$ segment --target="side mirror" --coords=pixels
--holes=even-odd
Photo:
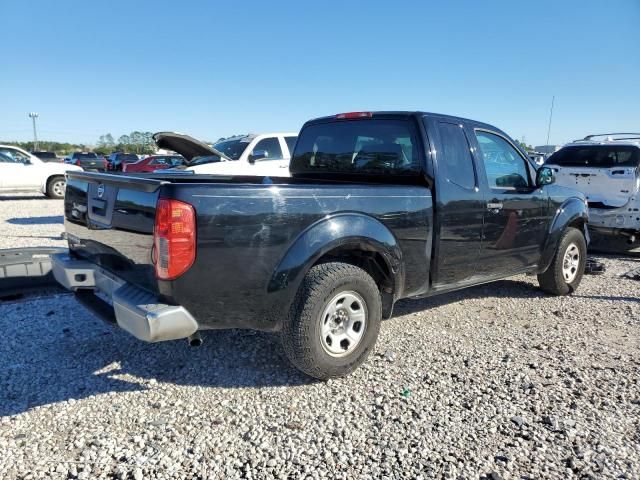
[[[255,163],[255,161],[266,158],[268,156],[268,152],[265,150],[254,150],[248,159],[250,163]]]
[[[24,165],[31,165],[32,163],[30,159],[25,159],[23,162]]]
[[[536,175],[536,186],[541,187],[555,183],[555,174],[553,169],[548,167],[544,167],[539,168]]]

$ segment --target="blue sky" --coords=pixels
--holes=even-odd
[[[40,139],[93,143],[99,135],[110,132],[116,137],[134,130],[178,130],[206,140],[237,133],[269,131],[297,131],[306,119],[345,111],[408,109],[454,114],[492,123],[530,144],[545,143],[551,95],[557,96],[550,143],[560,143],[598,131],[640,131],[640,0],[578,1],[569,0],[491,1],[333,1],[291,2],[135,1],[1,0],[2,36],[0,56],[3,66],[0,78],[0,140],[32,140],[29,111],[38,111]]]

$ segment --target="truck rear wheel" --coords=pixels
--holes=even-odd
[[[65,191],[66,185],[66,181],[64,176],[55,176],[48,180],[46,189],[46,193],[48,197],[55,199],[60,199],[64,198]]]
[[[291,363],[306,374],[319,379],[326,379],[348,375],[364,362],[374,347],[379,332],[382,315],[382,308],[380,292],[372,277],[362,269],[350,264],[338,262],[317,264],[306,275],[294,302],[291,312],[283,326],[282,339],[283,347]]]
[[[552,262],[548,268],[544,273],[538,275],[539,284],[542,290],[553,295],[566,295],[576,290],[581,281],[584,271],[586,263],[586,254],[587,248],[585,238],[581,231],[572,227],[568,227],[564,233],[560,241]]]

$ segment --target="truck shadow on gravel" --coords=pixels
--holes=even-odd
[[[469,299],[492,298],[550,298],[534,284],[525,281],[511,280],[502,280],[445,294],[419,299],[409,299],[400,301],[395,305],[393,317],[424,311],[455,302]],[[572,297],[597,300],[606,300],[628,302],[640,302],[640,297],[589,295],[580,295],[579,290]]]
[[[142,392],[163,383],[175,385],[222,388],[248,388],[304,385],[316,382],[293,368],[285,358],[277,335],[236,330],[203,332],[204,344],[198,348],[188,347],[186,340],[148,344],[141,342],[122,331],[105,324],[77,306],[77,315],[65,315],[55,311],[43,312],[40,318],[20,318],[21,327],[9,328],[11,337],[5,337],[4,344],[0,346],[0,416],[15,415],[36,407],[72,399],[77,400],[97,395],[118,392]],[[72,296],[68,296],[67,302],[76,303]]]
[[[394,317],[427,310],[455,302],[469,299],[486,298],[537,298],[546,297],[547,295],[532,284],[524,281],[512,280],[503,280],[468,288],[440,295],[418,299],[408,299],[399,301],[394,308]]]
[[[53,216],[26,217],[20,217],[7,219],[6,222],[7,223],[15,225],[36,225],[59,224],[63,224],[63,215],[55,215]]]
[[[4,200],[31,200],[46,201],[50,201],[51,199],[43,195],[33,195],[27,194],[23,195],[9,194],[0,195],[0,203]]]

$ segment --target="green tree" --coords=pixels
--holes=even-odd
[[[534,150],[534,149],[531,145],[527,145],[523,142],[518,140],[515,140],[516,144],[517,144],[523,149],[527,152],[533,152]]]

